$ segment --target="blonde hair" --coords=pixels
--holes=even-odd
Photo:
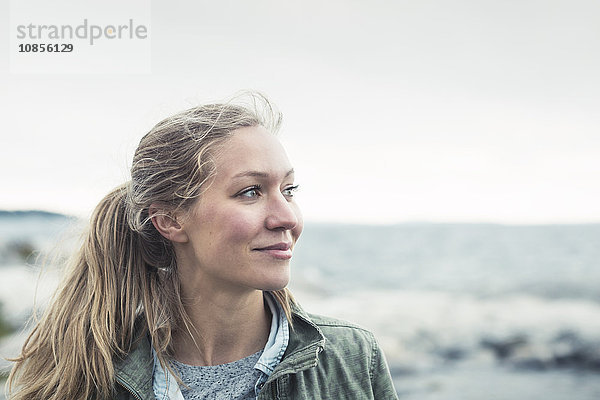
[[[142,138],[133,158],[131,181],[118,187],[106,196],[95,209],[83,245],[72,260],[66,277],[56,293],[53,301],[28,337],[7,381],[11,399],[109,399],[113,394],[115,379],[114,359],[123,357],[130,352],[141,335],[148,335],[163,367],[168,366],[167,360],[172,352],[172,334],[179,329],[191,329],[181,301],[179,279],[173,248],[170,242],[161,236],[151,223],[148,211],[151,204],[160,204],[166,211],[187,210],[201,194],[205,184],[215,171],[211,155],[215,148],[229,138],[236,129],[261,125],[276,134],[282,117],[264,96],[257,93],[247,93],[243,98],[237,97],[236,103],[212,104],[190,109],[161,121]],[[272,292],[291,322],[291,306],[294,299],[286,288]],[[239,99],[249,99],[245,104]]]

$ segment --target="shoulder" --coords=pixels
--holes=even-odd
[[[371,331],[353,323],[339,319],[312,314],[306,314],[324,337],[324,346],[321,361],[324,365],[324,370],[330,375],[334,370],[338,384],[346,381],[350,393],[344,398],[398,399],[385,358],[374,335]],[[362,398],[360,393],[365,394]]]
[[[306,345],[309,343],[318,343],[326,352],[330,353],[333,351],[342,355],[351,353],[354,354],[362,354],[368,357],[378,350],[378,345],[372,332],[356,324],[340,319],[307,312],[302,309],[298,304],[294,304],[293,309],[293,313],[295,321],[292,330],[294,334],[293,336]],[[298,347],[304,347],[301,343]]]
[[[391,399],[395,397],[391,380],[384,357],[372,332],[354,323],[335,318],[304,312],[294,325],[290,335],[292,349],[289,353],[287,363],[301,359],[302,364],[297,363],[296,367],[306,367],[300,373],[295,375],[295,385],[310,390],[316,382],[321,398],[332,398]],[[323,388],[331,388],[332,392],[323,396]],[[298,371],[302,368],[295,368],[294,371]]]
[[[325,340],[324,345],[323,354],[328,357],[343,361],[346,365],[362,365],[371,376],[373,367],[378,361],[380,350],[376,339],[374,335],[371,331],[351,322],[336,318],[314,314],[308,314],[308,316],[315,325],[321,332]]]

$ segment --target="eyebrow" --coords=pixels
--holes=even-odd
[[[255,171],[249,170],[251,171],[244,171],[233,176],[232,179],[240,178],[245,177],[253,177],[268,178],[270,174],[263,172],[259,171]],[[286,173],[284,177],[286,178],[295,172],[293,168]]]

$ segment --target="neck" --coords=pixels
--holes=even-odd
[[[265,306],[262,291],[258,290],[253,290],[243,293],[230,294],[214,290],[193,290],[182,283],[182,291],[184,306],[192,324],[188,330],[184,327],[179,331],[175,333],[173,338],[175,359],[188,365],[217,365],[232,362],[251,355],[264,348],[269,335],[271,317],[270,310]]]

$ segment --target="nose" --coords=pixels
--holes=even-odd
[[[297,227],[299,223],[299,211],[297,205],[288,200],[284,195],[280,194],[270,198],[268,205],[268,210],[265,222],[267,229],[272,230],[291,230]]]

